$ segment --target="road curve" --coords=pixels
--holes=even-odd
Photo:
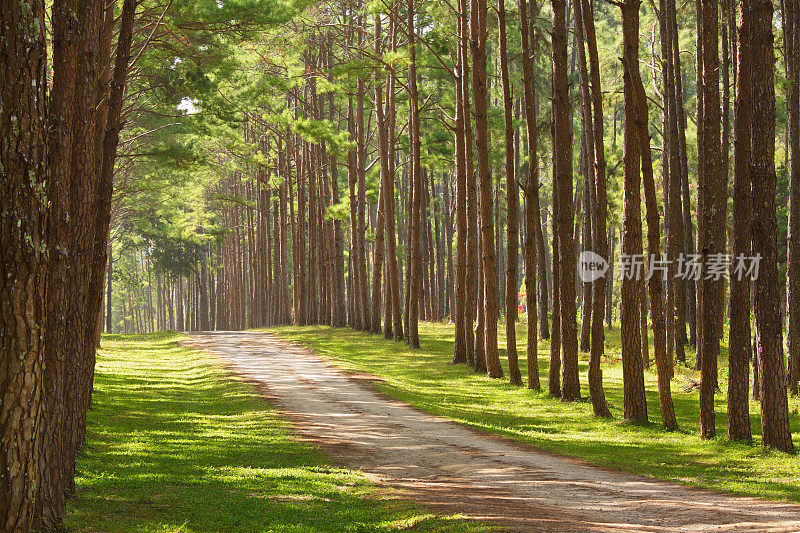
[[[401,497],[413,499],[441,513],[459,513],[478,520],[490,520],[508,531],[800,531],[800,505],[790,504],[715,493],[587,465],[584,461],[557,456],[497,437],[484,435],[458,424],[419,411],[376,393],[369,385],[324,361],[307,349],[263,332],[213,332],[192,334],[185,344],[221,357],[227,367],[252,383],[294,421],[300,435],[319,444],[333,462],[362,471],[375,481],[397,489]]]

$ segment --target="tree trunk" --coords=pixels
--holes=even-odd
[[[487,5],[486,0],[472,0],[471,22],[472,84],[475,106],[476,146],[479,178],[481,241],[481,274],[483,279],[484,297],[484,347],[488,376],[499,379],[503,374],[500,363],[497,342],[497,269],[494,236],[492,186],[489,159],[488,100],[487,81],[487,39]]]
[[[536,272],[542,262],[537,260],[537,247],[543,247],[541,232],[537,143],[537,127],[536,123],[537,107],[532,65],[531,40],[531,30],[528,18],[527,0],[519,0],[521,38],[522,42],[522,63],[529,170],[528,178],[524,188],[526,229],[525,242],[525,267],[527,326],[527,384],[529,389],[540,390],[541,386],[539,377],[538,358],[537,306],[536,298],[537,284]],[[540,281],[544,286],[544,294],[546,294],[546,279],[540,272]],[[545,308],[543,321],[547,326],[546,308]]]
[[[472,313],[467,307],[468,298],[467,260],[467,182],[466,143],[466,123],[469,119],[465,112],[464,95],[466,91],[464,87],[467,83],[464,66],[464,50],[461,45],[465,32],[462,15],[466,9],[465,0],[458,0],[457,35],[456,95],[455,124],[456,200],[456,223],[457,229],[456,248],[455,308],[452,312],[455,326],[454,355],[452,363],[468,363],[468,348],[466,327],[467,315]]]
[[[522,381],[518,361],[516,342],[516,320],[518,285],[517,273],[519,240],[518,233],[519,199],[515,171],[515,159],[513,142],[514,130],[512,111],[513,102],[508,70],[505,5],[504,0],[499,0],[498,9],[499,42],[504,111],[504,118],[507,210],[506,283],[506,295],[505,299],[506,311],[506,329],[507,351],[509,363],[509,373],[511,384],[521,385]]]
[[[370,331],[378,334],[381,330],[381,277],[383,272],[385,220],[385,211],[386,197],[392,184],[389,173],[388,152],[388,138],[382,97],[383,93],[383,86],[379,82],[374,85],[376,120],[378,132],[380,157],[380,182],[375,234],[372,291],[372,304],[370,324]],[[375,16],[375,52],[379,57],[382,53],[381,44],[381,13],[377,12]]]
[[[789,359],[789,389],[792,394],[797,394],[800,380],[800,58],[800,17],[796,0],[783,0],[782,4],[785,66],[787,82],[787,123],[789,171],[789,198],[787,248],[787,344]]]
[[[734,103],[734,187],[733,216],[735,221],[733,237],[734,266],[740,257],[748,257],[752,255],[751,234],[751,186],[750,177],[752,101],[750,50],[750,0],[739,0],[739,11],[737,27],[737,49],[736,81]],[[749,410],[749,363],[751,354],[750,299],[750,279],[733,269],[730,284],[730,311],[728,397],[728,439],[750,441],[752,437]]]
[[[0,353],[2,357],[0,376],[0,440],[2,447],[0,460],[0,527],[5,531],[28,531],[33,524],[40,463],[51,459],[50,453],[40,457],[39,429],[42,404],[47,405],[47,399],[42,398],[47,362],[42,346],[45,321],[45,288],[47,265],[45,238],[47,226],[45,188],[48,182],[45,147],[47,143],[45,9],[44,2],[32,0],[16,3],[4,2],[0,11],[0,112],[0,195],[3,205],[0,221]]]
[[[639,0],[625,0],[622,6],[624,102],[625,114],[624,137],[624,161],[622,251],[629,261],[642,254],[640,179],[640,143],[635,121],[640,121],[633,71],[638,69]],[[631,265],[622,265],[629,270],[622,273],[621,325],[621,345],[623,372],[624,419],[636,422],[647,422],[647,407],[645,394],[642,355],[642,333],[639,320],[640,304],[639,298],[641,283],[636,272],[630,270]]]
[[[561,283],[560,274],[560,261],[558,260],[560,252],[560,237],[558,223],[555,214],[559,209],[559,196],[558,192],[559,184],[555,177],[555,168],[553,168],[552,193],[552,213],[551,217],[552,233],[552,327],[550,343],[550,353],[548,369],[548,389],[551,396],[556,397],[561,397],[561,338],[562,334],[560,304],[561,294],[560,287]],[[553,129],[553,123],[551,120],[551,137],[554,138]]]
[[[566,0],[551,0],[553,15],[552,37],[553,45],[553,111],[554,153],[553,157],[554,177],[558,184],[558,210],[554,212],[559,234],[558,267],[559,271],[560,341],[562,354],[561,377],[561,397],[563,401],[571,401],[580,399],[580,388],[578,374],[576,308],[575,294],[576,264],[575,243],[573,237],[572,158],[572,131],[570,123],[571,110],[567,78],[567,55]]]
[[[667,125],[669,141],[666,159],[668,163],[668,207],[669,211],[668,246],[667,251],[669,261],[668,282],[671,286],[673,309],[668,311],[674,318],[672,344],[668,344],[667,348],[673,375],[672,356],[673,350],[677,361],[685,361],[686,325],[686,281],[675,275],[674,261],[686,250],[685,221],[683,217],[682,180],[683,166],[681,138],[682,130],[679,117],[682,110],[682,102],[679,109],[679,97],[676,85],[680,84],[679,76],[676,76],[676,67],[672,50],[674,38],[677,28],[673,26],[675,0],[663,0],[662,16],[666,33],[666,39],[662,38],[662,55],[666,66],[665,107],[668,111]]]
[[[649,117],[646,94],[642,83],[637,63],[628,63],[637,108],[632,118],[639,133],[639,139],[643,187],[645,194],[648,246],[650,257],[661,261],[660,244],[660,224],[650,145],[650,138],[648,129]],[[651,266],[648,283],[652,324],[654,335],[654,357],[657,367],[660,409],[664,425],[668,430],[676,430],[677,426],[670,389],[671,376],[663,306],[663,291],[662,287],[664,271],[659,270],[655,262]],[[647,335],[646,322],[642,329],[643,340],[646,344]],[[630,118],[626,116],[626,123]]]
[[[606,230],[607,222],[607,194],[606,165],[603,136],[603,118],[602,93],[600,79],[600,69],[595,30],[593,5],[586,0],[581,0],[582,27],[585,32],[591,79],[592,114],[591,121],[591,129],[594,167],[593,172],[594,200],[592,212],[592,224],[591,240],[593,252],[608,261]],[[594,281],[592,285],[592,317],[590,347],[590,357],[588,373],[590,395],[595,416],[611,417],[604,393],[600,363],[604,350],[604,333],[603,322],[606,303],[606,279],[613,279],[613,253],[607,273]]]
[[[419,348],[418,319],[422,267],[420,255],[420,244],[422,193],[419,126],[420,115],[417,88],[416,58],[415,43],[416,37],[414,28],[415,16],[415,7],[414,0],[408,0],[408,24],[409,56],[409,115],[410,123],[409,128],[411,156],[411,201],[409,206],[411,217],[409,230],[410,240],[409,245],[411,266],[410,270],[408,306],[409,310],[408,329],[408,343],[411,348]]]
[[[466,0],[462,0],[461,18],[462,22],[462,37],[461,41],[462,57],[461,85],[464,123],[464,134],[466,171],[467,232],[466,280],[466,309],[464,327],[466,341],[468,362],[477,369],[485,366],[485,360],[478,361],[476,354],[476,342],[474,332],[474,323],[478,303],[480,299],[480,294],[478,284],[480,257],[480,246],[478,226],[477,195],[476,175],[474,171],[473,150],[472,117],[470,100],[471,72],[469,61],[469,52],[470,42],[473,38],[477,38],[477,26],[468,19],[468,11],[466,7]],[[475,6],[471,2],[470,9]]]
[[[777,266],[777,224],[775,207],[776,175],[774,161],[775,115],[774,56],[774,37],[772,32],[773,4],[767,0],[752,0],[751,5],[751,35],[753,102],[751,179],[752,178],[752,234],[754,255],[761,258],[759,273],[754,286],[755,322],[761,404],[762,444],[788,452],[793,451],[788,415],[787,391],[785,385],[785,373],[781,355],[781,329]]]
[[[716,388],[717,364],[719,349],[719,337],[717,311],[722,282],[707,275],[707,266],[714,256],[724,252],[724,236],[719,234],[718,216],[725,216],[719,212],[719,203],[715,199],[724,194],[719,173],[720,151],[720,134],[718,32],[718,17],[717,0],[701,0],[701,26],[698,30],[702,39],[702,125],[699,129],[698,153],[701,163],[698,177],[699,213],[701,218],[698,227],[698,246],[703,264],[700,285],[700,330],[698,351],[701,368],[700,407],[701,437],[709,439],[715,437],[714,393]]]

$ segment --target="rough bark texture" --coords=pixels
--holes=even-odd
[[[793,451],[788,415],[787,393],[781,346],[782,341],[777,266],[777,224],[775,208],[776,175],[774,161],[775,113],[774,62],[774,37],[772,31],[773,8],[770,0],[752,0],[751,5],[751,36],[753,93],[752,150],[751,176],[752,182],[752,221],[753,253],[761,256],[760,270],[754,285],[754,309],[761,406],[762,441],[764,445],[788,452]]]
[[[787,80],[787,121],[789,172],[789,213],[787,244],[787,344],[789,359],[789,390],[797,395],[800,378],[800,41],[800,24],[797,0],[782,0],[785,68]]]
[[[69,181],[67,177],[72,154],[71,129],[74,110],[72,103],[75,95],[78,39],[75,25],[68,24],[68,11],[76,9],[75,2],[56,1],[52,7],[53,43],[53,83],[49,105],[48,164],[48,198],[63,199],[51,205],[47,223],[49,254],[47,280],[47,313],[50,322],[44,333],[44,352],[45,356],[44,379],[48,384],[43,393],[43,416],[40,430],[42,443],[36,504],[36,527],[43,529],[56,527],[61,521],[65,512],[65,486],[64,399],[64,384],[65,366],[69,358],[62,344],[63,324],[70,315],[67,309],[68,288],[65,282],[68,272],[69,224]]]
[[[0,151],[0,277],[0,528],[4,531],[28,531],[32,525],[37,486],[40,438],[39,426],[43,385],[44,356],[42,331],[45,324],[45,279],[47,264],[47,247],[45,242],[47,198],[45,194],[46,174],[46,59],[44,2],[32,0],[20,2],[3,1],[0,6]]]
[[[563,401],[572,401],[580,398],[580,391],[577,354],[578,346],[576,316],[576,263],[575,244],[573,236],[573,225],[572,148],[572,130],[570,122],[571,109],[567,79],[567,55],[566,0],[551,0],[553,14],[552,37],[553,44],[552,63],[554,153],[553,160],[555,182],[557,180],[558,210],[553,212],[558,225],[559,239],[558,256],[559,278],[559,296],[562,363],[561,368],[561,397]]]
[[[466,340],[468,361],[477,369],[485,367],[485,361],[476,356],[476,342],[474,330],[474,324],[479,297],[479,252],[480,246],[478,232],[477,190],[476,177],[474,170],[473,151],[472,117],[470,100],[471,74],[469,62],[469,52],[471,40],[477,39],[477,25],[469,18],[465,0],[463,0],[463,8],[461,14],[463,31],[461,40],[462,54],[462,99],[464,107],[464,115],[467,192],[467,243],[466,274],[467,280],[465,321],[464,326]],[[475,13],[475,1],[470,0],[470,12]]]
[[[452,363],[456,364],[468,362],[467,351],[467,336],[465,328],[467,309],[467,204],[466,191],[467,187],[465,131],[464,90],[463,86],[466,82],[463,69],[463,48],[460,44],[465,30],[462,17],[457,15],[457,63],[455,69],[456,86],[455,135],[456,225],[456,241],[455,304],[451,314],[454,322],[454,351]],[[458,0],[458,9],[462,12],[465,8],[465,0]]]
[[[739,0],[739,10],[737,28],[737,41],[738,45],[734,107],[734,182],[733,215],[735,221],[733,235],[733,250],[734,266],[738,256],[749,257],[752,252],[750,228],[751,222],[750,138],[752,116],[750,46],[750,0]],[[735,267],[730,280],[730,311],[728,397],[728,439],[750,441],[752,437],[749,410],[749,363],[751,354],[750,299],[750,279],[736,273]]]
[[[674,316],[673,330],[674,328],[673,343],[667,346],[670,363],[671,374],[674,374],[672,353],[677,361],[685,361],[686,325],[686,281],[675,275],[674,262],[680,254],[685,252],[685,222],[683,216],[682,177],[683,170],[680,116],[679,98],[676,85],[680,83],[680,76],[676,76],[676,66],[673,51],[674,34],[678,31],[673,25],[675,6],[675,0],[663,0],[662,17],[667,39],[662,38],[662,53],[666,71],[665,82],[665,106],[668,110],[668,153],[665,158],[668,162],[668,214],[669,220],[667,257],[671,259],[668,282],[671,286],[673,309],[668,311]]]
[[[636,96],[637,108],[634,120],[639,133],[640,153],[642,165],[642,178],[645,197],[647,228],[648,250],[651,257],[660,259],[660,224],[650,145],[647,99],[641,79],[638,66],[631,63],[629,66]],[[650,277],[647,283],[650,299],[652,327],[654,335],[654,356],[657,368],[660,410],[665,428],[669,430],[678,429],[670,389],[670,366],[662,298],[663,272],[654,268],[649,273]],[[647,329],[643,326],[642,331],[643,340],[646,345]]]
[[[587,83],[582,83],[582,89],[591,80],[591,113],[586,119],[590,129],[588,136],[591,141],[588,148],[592,152],[589,159],[594,167],[586,170],[592,175],[589,186],[593,188],[593,209],[591,209],[591,226],[590,239],[592,251],[608,261],[608,252],[606,232],[607,218],[607,201],[606,164],[603,137],[602,91],[600,81],[599,63],[595,30],[593,6],[586,0],[581,0],[576,5],[576,14],[580,12],[578,25],[585,33],[589,68],[584,75]],[[590,395],[595,416],[611,417],[604,393],[600,363],[604,352],[604,331],[603,324],[606,302],[606,278],[614,275],[611,266],[605,276],[601,276],[591,284],[592,302],[588,376]],[[582,63],[581,68],[586,70],[586,66]]]
[[[500,363],[497,341],[497,271],[494,235],[493,206],[491,174],[489,159],[488,103],[486,45],[487,5],[485,0],[472,0],[471,24],[475,25],[475,33],[471,36],[472,68],[472,84],[475,106],[476,147],[479,179],[480,208],[481,250],[482,257],[481,269],[484,291],[484,332],[483,336],[486,365],[488,376],[495,378],[502,377],[503,373]]]
[[[551,396],[561,398],[561,324],[560,301],[561,297],[560,284],[560,263],[558,259],[559,255],[560,239],[557,222],[555,215],[559,208],[558,182],[553,178],[552,207],[553,215],[551,216],[552,234],[552,324],[548,370],[548,389]],[[552,121],[551,123],[551,134],[552,132]],[[555,179],[555,170],[553,175]]]
[[[372,284],[370,331],[378,334],[381,330],[381,284],[384,267],[384,247],[386,194],[390,194],[389,188],[393,187],[389,170],[388,158],[389,154],[388,147],[389,141],[383,101],[383,87],[379,80],[374,88],[375,100],[376,124],[378,130],[380,158],[380,183],[377,213],[376,217],[372,272],[373,277]],[[379,57],[382,53],[381,38],[381,14],[376,12],[374,25],[375,33],[375,54]]]
[[[99,340],[96,334],[96,326],[101,320],[104,271],[104,266],[108,261],[109,236],[114,169],[120,132],[123,126],[121,117],[124,100],[130,56],[136,2],[132,0],[125,0],[122,9],[113,75],[108,100],[108,104],[103,131],[99,134],[103,139],[99,155],[100,161],[92,207],[94,217],[93,228],[92,269],[87,297],[89,305],[86,328],[86,364],[83,375],[84,411],[90,407],[95,364],[95,355]]]
[[[714,403],[719,347],[718,308],[720,301],[719,294],[722,289],[722,282],[706,275],[706,267],[715,254],[724,253],[724,235],[720,235],[717,217],[724,216],[719,210],[720,205],[716,198],[724,194],[720,177],[720,97],[718,89],[719,77],[718,34],[718,9],[717,0],[700,0],[702,26],[698,29],[702,39],[702,114],[703,118],[698,151],[701,163],[699,168],[698,187],[700,198],[698,237],[699,250],[703,264],[700,285],[700,331],[698,349],[701,368],[700,411],[701,437],[709,439],[716,437]]]
[[[623,26],[623,65],[625,121],[624,132],[622,253],[629,259],[642,253],[640,178],[640,146],[636,124],[638,109],[632,71],[638,67],[639,0],[626,0],[621,6]],[[647,419],[647,409],[645,393],[641,343],[642,333],[639,321],[639,294],[641,282],[633,276],[623,275],[621,291],[621,344],[623,373],[624,419],[644,423]]]

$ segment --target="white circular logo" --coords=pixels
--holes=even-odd
[[[591,251],[583,251],[579,256],[578,274],[581,281],[585,283],[592,282],[603,276],[608,269],[608,263],[603,257]]]

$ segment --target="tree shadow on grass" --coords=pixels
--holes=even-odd
[[[229,379],[221,368],[209,365],[208,356],[177,346],[178,336],[165,334],[144,337],[106,336],[97,367],[93,410],[89,413],[87,444],[78,461],[77,493],[69,502],[68,528],[80,531],[258,531],[361,531],[415,529],[426,531],[460,531],[474,527],[456,518],[439,518],[395,499],[376,499],[375,489],[358,473],[329,467],[314,448],[291,437],[289,426],[245,384]]]

